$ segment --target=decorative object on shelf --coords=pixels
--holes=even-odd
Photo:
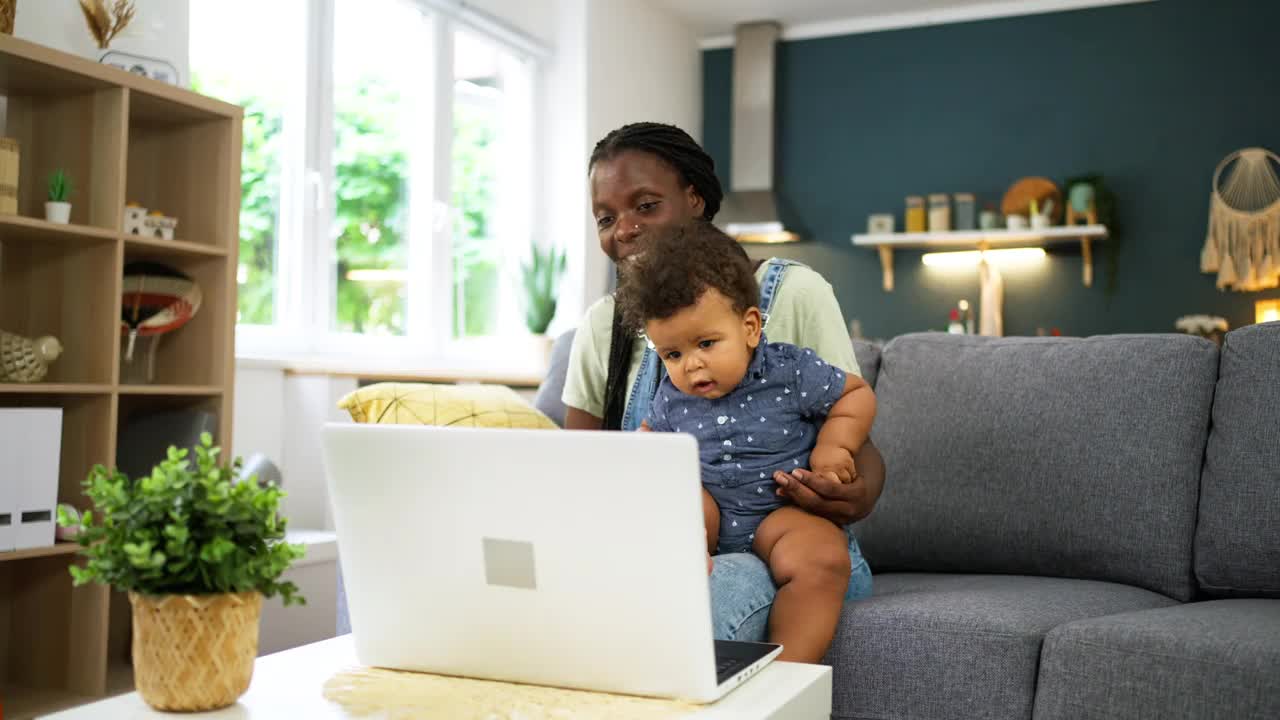
[[[16,7],[17,0],[0,0],[0,34],[14,35]]]
[[[1029,223],[1028,216],[1017,214],[1011,214],[1005,216],[1005,224],[1007,229],[1011,231],[1022,231],[1028,229]]]
[[[16,139],[7,137],[0,137],[0,214],[17,214],[17,200],[20,160],[20,145]]]
[[[994,206],[989,205],[979,214],[979,227],[983,230],[991,230],[1000,229],[1002,226],[1000,214],[995,210]]]
[[[172,241],[178,222],[177,218],[166,216],[158,210],[149,210],[136,202],[131,201],[124,206],[123,232],[137,236]]]
[[[9,515],[10,523],[0,527],[0,549],[19,550],[52,546],[55,539],[55,525],[63,431],[63,410],[59,407],[0,407],[0,458],[4,458],[0,475],[0,515]]]
[[[1205,338],[1221,345],[1223,335],[1228,331],[1229,327],[1228,321],[1222,317],[1200,314],[1198,315],[1189,315],[1178,318],[1175,322],[1175,328],[1181,332]]]
[[[946,193],[929,194],[928,225],[930,232],[945,232],[951,230],[951,217],[950,198]]]
[[[1083,219],[1090,225],[1102,225],[1107,227],[1109,240],[1107,249],[1108,293],[1113,292],[1116,287],[1121,230],[1117,223],[1115,194],[1108,187],[1102,175],[1096,173],[1069,178],[1065,182],[1067,193],[1067,225],[1075,226],[1083,211]],[[1092,285],[1092,240],[1087,237],[1081,237],[1086,284]]]
[[[1274,299],[1270,300],[1260,300],[1255,303],[1255,323],[1275,322],[1280,321],[1280,299]]]
[[[130,0],[116,0],[108,6],[107,0],[78,0],[90,33],[100,49],[107,49],[112,41],[133,19],[135,12],[134,3]]]
[[[1090,225],[1095,225],[1099,223],[1097,204],[1097,189],[1092,181],[1088,180],[1068,181],[1066,188],[1067,201],[1065,225],[1076,225],[1081,220]]]
[[[143,235],[146,231],[144,222],[147,215],[148,209],[139,205],[138,203],[131,201],[125,205],[123,215],[123,232],[133,235]]]
[[[64,526],[60,525],[55,529],[55,540],[63,542],[74,542],[77,538],[82,517],[79,511],[75,506],[65,503],[59,503],[56,510],[57,517],[61,517],[65,514],[73,524]]]
[[[992,337],[1003,337],[1003,278],[996,263],[987,261],[985,253],[979,264],[980,306],[978,329],[978,335]]]
[[[1247,148],[1228,155],[1216,168],[1212,182],[1207,236],[1201,255],[1201,272],[1217,274],[1217,287],[1221,290],[1230,289],[1247,292],[1280,286],[1280,180],[1277,176],[1280,157],[1264,148]]]
[[[906,208],[905,213],[905,231],[910,233],[926,232],[926,213],[924,203],[924,198],[920,196],[908,196],[905,201]]]
[[[63,351],[63,347],[57,339],[51,336],[43,336],[32,339],[0,330],[0,382],[33,383],[41,381],[47,374],[49,365],[56,361]]]
[[[895,230],[895,215],[887,213],[871,214],[868,219],[868,234],[892,234]]]
[[[1038,202],[1033,200],[1031,206],[1031,212],[1029,216],[1030,224],[1033,229],[1042,230],[1052,226],[1052,214],[1054,207],[1054,201],[1051,197],[1044,201],[1044,208],[1040,207]]]
[[[174,235],[178,220],[164,215],[158,211],[151,211],[144,220],[145,236],[170,241],[174,240]]]
[[[964,330],[965,334],[975,334],[975,321],[972,307],[967,299],[961,299],[957,306],[960,312],[961,318],[964,324]]]
[[[952,308],[949,313],[949,323],[946,331],[950,334],[965,334],[964,326],[961,321],[960,316],[960,312],[958,308]]]
[[[956,230],[965,231],[976,229],[976,201],[973,193],[956,193],[953,197]]]
[[[1031,205],[1034,200],[1040,208],[1045,208],[1047,200],[1053,199],[1052,211],[1050,215],[1050,225],[1057,225],[1061,218],[1063,204],[1061,191],[1052,181],[1042,177],[1031,177],[1021,179],[1014,183],[1006,193],[1002,201],[1001,211],[1007,217],[1019,215],[1029,219],[1031,213]]]
[[[132,652],[136,688],[144,700],[157,710],[180,711],[212,710],[230,705],[247,690],[257,653],[260,612],[263,598],[281,595],[285,605],[304,602],[293,583],[279,578],[304,552],[303,546],[284,542],[287,520],[279,515],[280,488],[242,477],[241,460],[219,466],[211,435],[205,433],[196,449],[194,463],[187,461],[188,451],[172,447],[144,482],[97,464],[83,485],[94,509],[79,521],[59,512],[58,525],[78,525],[80,553],[88,562],[69,567],[76,585],[95,582],[128,592],[132,609],[133,629]],[[102,518],[129,517],[131,522],[103,524]],[[180,507],[185,511],[177,518],[170,509]]]
[[[179,75],[176,67],[170,62],[164,59],[144,56],[113,50],[109,50],[102,55],[99,62],[137,75],[173,85],[180,85]]]
[[[179,329],[193,318],[202,303],[202,291],[196,282],[174,268],[151,262],[129,263],[124,269],[121,330],[128,337],[121,347],[120,382],[125,383],[151,383],[155,375],[155,357],[160,339],[164,334]]]
[[[48,182],[48,200],[45,205],[46,220],[53,223],[66,224],[70,222],[71,204],[69,200],[71,192],[70,182],[64,170],[58,168],[50,176]]]

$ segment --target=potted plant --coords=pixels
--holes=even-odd
[[[66,224],[70,221],[71,204],[68,200],[71,192],[71,186],[64,170],[58,169],[51,174],[48,183],[48,200],[45,204],[46,220],[53,223]]]
[[[535,242],[531,249],[531,262],[521,264],[522,277],[525,294],[525,323],[530,332],[539,338],[544,354],[549,356],[551,343],[551,338],[546,337],[546,331],[555,315],[559,284],[566,267],[566,253],[555,248],[542,248]]]
[[[80,519],[60,508],[58,525],[75,527],[85,565],[70,567],[76,585],[95,581],[128,592],[133,618],[132,656],[137,690],[146,702],[158,710],[196,711],[230,706],[248,688],[257,652],[259,617],[263,598],[281,595],[285,605],[304,602],[293,583],[280,581],[281,574],[304,553],[302,546],[284,543],[286,521],[277,514],[283,492],[273,484],[260,486],[255,476],[240,477],[241,461],[219,466],[211,436],[205,432],[196,448],[194,468],[185,449],[172,448],[150,475],[133,480],[100,465],[93,468],[83,486],[93,505]]]

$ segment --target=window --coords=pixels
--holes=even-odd
[[[428,0],[191,0],[191,75],[196,90],[245,106],[238,320],[240,348],[246,354],[356,354],[377,346],[406,355],[441,355],[473,339],[523,335],[517,261],[528,255],[531,222],[534,54],[500,34],[432,10]],[[269,48],[273,51],[236,54],[235,48]]]

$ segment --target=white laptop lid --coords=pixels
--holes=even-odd
[[[357,654],[364,664],[461,676],[704,701],[717,697],[696,441],[680,434],[434,428],[417,426],[330,424],[324,428],[324,455]]]

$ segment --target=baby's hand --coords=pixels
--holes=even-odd
[[[843,483],[851,483],[855,475],[855,468],[852,455],[848,450],[838,445],[830,444],[818,444],[811,453],[809,465],[811,470],[816,473],[832,473]]]
[[[636,432],[652,432],[652,429],[649,425],[647,419],[642,421],[641,425],[637,428]]]

